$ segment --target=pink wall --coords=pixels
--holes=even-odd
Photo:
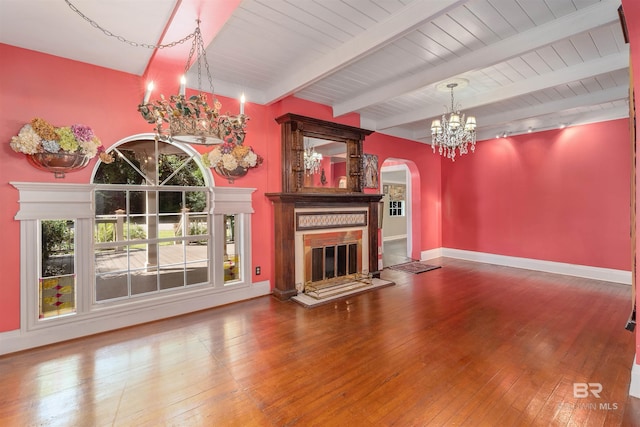
[[[640,133],[637,127],[637,117],[640,110],[640,104],[638,97],[640,91],[640,3],[636,0],[623,0],[622,3],[628,30],[628,34],[630,41],[630,57],[632,69],[631,79],[633,80],[633,84],[635,95],[636,123],[636,152],[640,146]],[[635,184],[635,197],[636,201],[635,218],[636,237],[635,244],[636,248],[640,248],[640,214],[637,208],[638,201],[640,201],[640,181],[638,172],[636,169]],[[640,365],[640,327],[636,327],[636,363]],[[635,265],[640,265],[640,255],[638,249],[636,249],[635,258]],[[636,307],[640,302],[640,295],[636,290]],[[636,266],[634,281],[637,288],[638,279]],[[636,160],[636,168],[638,167]]]
[[[457,158],[455,162],[443,161],[442,174],[442,193],[443,247],[575,264],[625,270],[631,270],[629,226],[630,175],[628,119],[620,120],[478,142],[475,153]]]
[[[10,138],[18,133],[21,127],[34,117],[43,117],[57,126],[83,123],[92,126],[95,132],[107,145],[122,137],[147,130],[133,114],[123,114],[129,104],[134,110],[139,100],[139,80],[134,76],[63,59],[0,44],[0,55],[3,59],[3,65],[0,69],[0,109],[3,113],[0,119],[0,175],[0,198],[2,205],[0,216],[0,227],[3,231],[3,240],[1,262],[3,295],[0,299],[0,331],[19,328],[19,222],[12,220],[18,209],[18,191],[10,185],[9,181],[55,181],[52,174],[39,171],[28,165],[24,155],[13,152],[9,146]],[[68,175],[64,182],[89,182],[90,167]]]

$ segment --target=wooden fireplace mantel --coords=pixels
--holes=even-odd
[[[274,296],[281,300],[286,300],[297,294],[295,286],[295,208],[313,208],[368,207],[368,219],[367,224],[369,244],[369,262],[368,269],[375,277],[379,277],[378,264],[378,224],[379,202],[382,198],[382,194],[348,193],[339,194],[299,193],[267,193],[266,195],[274,204],[275,241]]]
[[[368,271],[378,278],[378,218],[379,204],[382,194],[364,194],[363,140],[373,131],[289,113],[275,119],[281,126],[282,182],[282,193],[269,193],[265,195],[274,203],[274,227],[275,237],[274,296],[282,300],[288,299],[297,294],[295,285],[296,269],[295,260],[296,208],[324,208],[334,209],[360,207],[368,208],[367,228],[369,247],[368,252],[369,260]],[[319,188],[305,184],[306,171],[304,161],[305,137],[319,139],[335,143],[339,146],[344,143],[344,148],[340,154],[344,154],[345,162],[345,184],[336,186],[322,184]]]

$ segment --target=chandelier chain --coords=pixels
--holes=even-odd
[[[84,14],[74,5],[68,0],[64,0],[71,9],[88,22],[95,28],[103,32],[107,36],[115,38],[120,41],[135,47],[141,47],[151,49],[157,49],[170,48],[180,44],[183,44],[196,36],[196,32],[190,34],[179,40],[165,44],[153,44],[131,41],[122,36],[117,35],[106,29]]]
[[[455,111],[454,106],[454,94],[453,92],[454,88],[452,87],[450,88],[451,96],[451,112],[453,112]]]

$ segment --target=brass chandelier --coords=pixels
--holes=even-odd
[[[215,96],[213,88],[213,84],[198,20],[196,28],[192,34],[185,39],[193,38],[191,49],[185,67],[184,74],[181,79],[178,95],[171,95],[168,100],[162,94],[158,100],[150,101],[150,96],[153,89],[153,82],[149,83],[142,103],[138,106],[138,110],[147,122],[155,124],[156,135],[161,139],[191,144],[214,145],[226,142],[240,145],[244,142],[246,124],[248,117],[244,115],[244,95],[242,96],[240,106],[240,115],[220,114],[222,106]],[[186,76],[194,54],[197,56],[195,64],[198,74],[198,94],[186,97]],[[209,95],[201,90],[201,78],[203,65],[210,86],[211,104],[208,100]]]
[[[200,28],[200,20],[196,20],[197,25],[194,32],[179,40],[168,44],[161,44],[155,45],[131,41],[106,29],[83,13],[69,0],[65,0],[68,6],[81,17],[109,37],[113,37],[132,46],[154,49],[169,48],[185,42],[192,38],[192,44],[181,81],[178,95],[171,95],[168,100],[161,94],[159,100],[150,102],[150,96],[154,86],[152,81],[148,85],[142,103],[138,106],[138,110],[147,122],[155,124],[156,138],[164,140],[168,140],[192,144],[214,145],[226,142],[242,146],[245,136],[245,128],[248,117],[244,115],[244,95],[242,95],[240,106],[240,115],[220,114],[222,105],[215,97],[212,78],[207,60]],[[198,94],[186,98],[186,76],[195,53],[198,76]],[[208,95],[202,91],[201,84],[202,67],[204,66],[210,87],[211,103],[209,104]]]

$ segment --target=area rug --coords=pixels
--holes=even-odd
[[[363,287],[358,287],[351,291],[347,291],[328,298],[318,299],[303,293],[290,298],[294,301],[302,305],[306,308],[310,308],[336,301],[342,299],[385,287],[395,285],[394,282],[373,277],[371,285]]]
[[[441,266],[430,265],[417,261],[413,261],[415,262],[410,262],[387,267],[394,270],[396,270],[414,274],[417,274],[425,272],[436,269],[441,268]]]

